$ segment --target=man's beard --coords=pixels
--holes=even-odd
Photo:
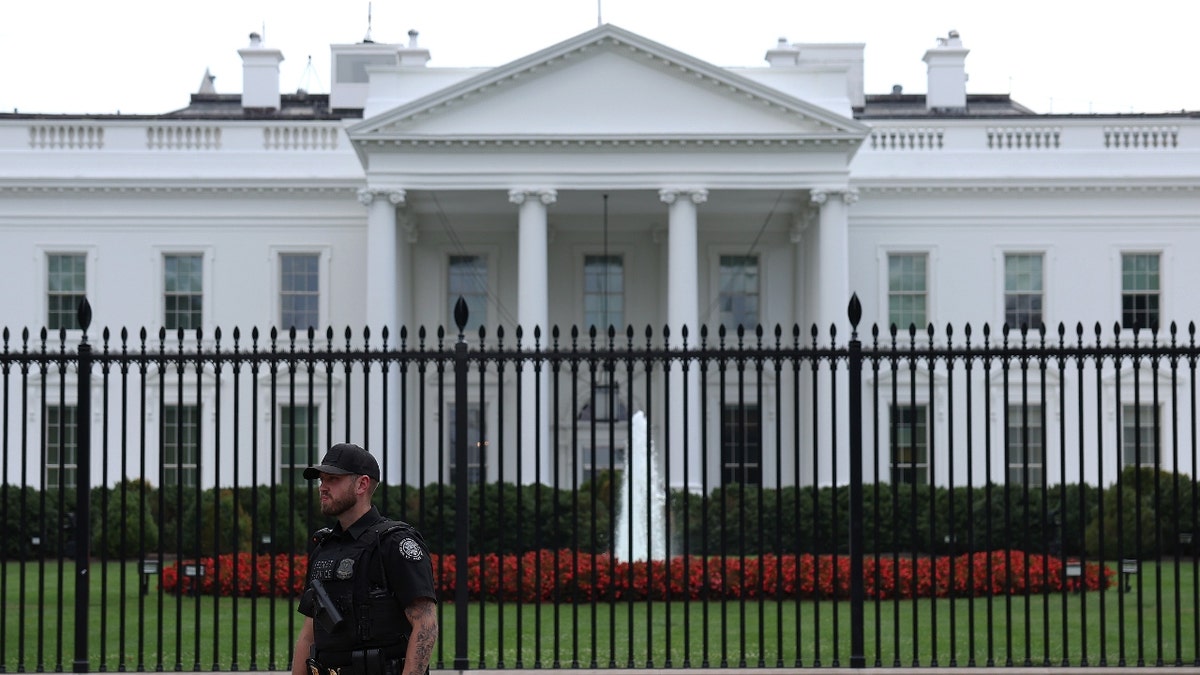
[[[326,502],[322,502],[320,506],[322,514],[326,516],[337,517],[351,508],[355,503],[354,494],[344,493],[340,496],[333,494],[330,495],[330,500]]]

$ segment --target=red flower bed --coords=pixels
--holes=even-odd
[[[675,557],[668,562],[615,563],[610,556],[545,550],[522,554],[470,556],[468,563],[468,598],[475,600],[583,602],[593,600],[730,599],[750,598],[801,599],[849,598],[850,586],[850,557],[811,554],[738,558]],[[863,562],[866,598],[957,597],[1106,589],[1114,584],[1115,571],[1097,563],[1085,563],[1080,578],[1067,578],[1062,559],[1017,551],[997,551],[948,557],[866,557]],[[306,556],[253,556],[245,553],[200,559],[206,573],[199,577],[181,577],[179,563],[164,568],[161,581],[164,591],[188,593],[198,578],[201,593],[296,596],[302,591],[308,562]],[[432,556],[437,588],[443,599],[455,598],[455,555]]]

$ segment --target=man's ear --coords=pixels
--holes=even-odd
[[[369,476],[363,475],[357,476],[356,493],[361,494],[366,494],[370,492],[370,488],[371,480]]]

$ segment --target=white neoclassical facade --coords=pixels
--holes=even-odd
[[[1186,324],[1200,316],[1200,267],[1187,263],[1200,247],[1200,116],[1193,114],[1039,115],[1002,95],[966,92],[967,50],[955,32],[929,48],[927,93],[863,91],[863,44],[776,44],[766,51],[764,67],[725,69],[608,24],[496,68],[432,68],[423,46],[368,43],[334,45],[331,93],[279,93],[279,53],[254,35],[243,50],[244,92],[219,95],[207,79],[185,108],[157,116],[0,113],[0,258],[9,284],[0,298],[0,318],[14,345],[21,330],[73,328],[72,301],[85,293],[95,310],[94,330],[200,328],[204,336],[299,326],[389,330],[450,329],[453,301],[462,295],[470,308],[468,332],[541,328],[598,325],[680,327],[755,325],[836,327],[843,340],[850,330],[845,308],[853,292],[863,301],[864,327],[896,325],[1083,325]],[[485,477],[512,480],[515,461],[549,473],[556,448],[480,464]],[[546,437],[550,401],[541,398],[541,416],[525,415],[504,433]],[[941,464],[912,462],[921,482],[964,481]],[[480,396],[480,426],[500,428],[491,399],[509,395],[500,387]],[[762,453],[762,473],[792,475],[795,456],[778,461]],[[336,400],[320,400],[322,424],[347,424]],[[809,470],[802,480],[845,482],[845,468]],[[705,391],[692,385],[671,404],[696,410]],[[218,431],[201,435],[201,454],[230,446]],[[697,464],[686,475],[676,461],[668,480],[695,487]],[[978,478],[1006,475],[1005,457],[997,452],[996,468],[981,467]],[[198,427],[218,427],[196,399]],[[428,462],[423,480],[436,480],[447,468]],[[441,418],[410,446],[429,445]],[[1057,476],[1056,459],[1046,456],[1039,469]],[[948,421],[921,409],[931,430]],[[557,470],[578,475],[586,468],[568,461]],[[262,472],[286,471],[257,456]],[[1070,413],[1049,408],[1046,423]],[[775,426],[761,420],[765,445]],[[670,438],[708,431],[679,428]],[[216,393],[205,383],[194,399]]]

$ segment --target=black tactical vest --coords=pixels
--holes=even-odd
[[[383,566],[383,557],[379,544],[395,532],[404,532],[410,536],[418,536],[411,526],[403,522],[384,519],[374,525],[355,541],[328,540],[329,531],[323,530],[314,535],[315,547],[310,555],[310,577],[320,579],[337,609],[346,619],[340,627],[330,634],[319,622],[314,622],[315,646],[319,657],[326,658],[357,650],[380,647],[390,656],[403,657],[411,627],[402,608],[391,593]]]

